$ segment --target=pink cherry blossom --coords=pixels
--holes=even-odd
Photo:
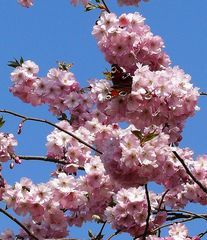
[[[20,4],[24,7],[30,8],[29,7],[33,6],[33,0],[18,0],[19,4]]]
[[[5,162],[10,159],[13,158],[15,158],[14,149],[15,146],[17,146],[17,142],[12,134],[2,133],[1,131],[0,136],[0,162]]]
[[[141,63],[149,66],[150,70],[156,70],[165,69],[170,63],[169,57],[163,52],[164,44],[163,40],[158,36],[153,36],[150,30],[149,26],[144,24],[144,18],[137,12],[133,14],[122,14],[119,18],[113,13],[103,12],[100,18],[97,22],[93,29],[92,33],[98,41],[98,45],[100,49],[103,53],[107,61],[111,64],[117,64],[121,67],[124,67],[127,72],[133,73],[136,69],[136,64]]]

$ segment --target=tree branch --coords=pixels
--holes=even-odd
[[[207,215],[205,214],[199,214],[184,210],[175,210],[177,211],[169,210],[162,210],[165,211],[169,214],[171,215],[175,215],[179,217],[180,218],[187,218],[192,217],[197,218],[201,218],[207,221]]]
[[[181,223],[190,221],[194,219],[192,216],[191,218],[182,220],[180,221],[178,221],[171,223],[163,225],[155,229],[154,228],[154,232],[156,232],[161,229],[167,227],[168,227],[174,224],[175,223]]]
[[[72,133],[67,131],[55,124],[47,120],[43,119],[35,118],[31,117],[27,117],[23,115],[19,114],[15,112],[3,109],[4,110],[0,109],[0,112],[9,114],[23,119],[26,121],[32,121],[45,123],[56,128],[61,131],[69,135],[74,138],[78,141],[91,149],[100,154],[102,154],[102,152],[101,152],[89,144],[78,137]]]
[[[49,158],[45,156],[30,156],[16,155],[19,159],[24,160],[28,160],[30,161],[35,160],[39,160],[49,162],[51,162],[64,165],[68,165],[71,163],[69,163],[64,160]],[[77,168],[80,170],[84,170],[84,167],[80,166]]]
[[[95,238],[94,240],[98,240],[102,239],[102,232],[107,222],[105,221],[102,226],[99,232]]]
[[[39,239],[33,235],[25,226],[14,217],[9,214],[8,212],[1,208],[0,207],[0,212],[1,212],[17,224],[29,235],[32,239],[37,240]]]
[[[176,151],[172,151],[174,155],[175,155],[182,165],[186,171],[186,172],[197,185],[206,193],[207,193],[207,188],[203,186],[201,182],[196,179],[190,171],[184,161],[178,154]]]
[[[207,235],[207,229],[206,231],[199,234],[198,235],[199,238],[202,238],[206,233]]]
[[[200,92],[200,95],[203,96],[207,96],[207,93],[205,92]]]
[[[110,12],[110,11],[108,7],[105,2],[105,0],[102,0],[103,5],[104,5],[105,9],[109,14]]]
[[[73,238],[49,238],[51,239],[48,238],[44,240],[79,240],[81,239]]]
[[[110,237],[106,240],[110,240],[115,236],[117,235],[122,231],[118,230],[116,232],[109,236]]]
[[[145,184],[145,190],[147,201],[148,208],[148,212],[146,220],[146,224],[145,229],[143,236],[143,239],[146,239],[147,234],[149,226],[149,222],[151,213],[151,207],[149,195],[147,184]]]
[[[162,196],[158,207],[158,211],[159,213],[161,208],[163,201],[164,203],[164,199],[166,195],[169,191],[169,189],[167,189]]]

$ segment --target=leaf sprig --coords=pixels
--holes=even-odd
[[[155,131],[145,134],[144,134],[139,130],[134,130],[130,131],[140,140],[140,145],[143,146],[143,144],[147,142],[148,141],[152,140],[154,138],[160,134],[156,133],[155,132]]]
[[[8,66],[11,67],[15,68],[20,67],[21,67],[24,62],[23,56],[22,58],[21,56],[20,60],[17,60],[15,57],[13,61],[8,61]]]

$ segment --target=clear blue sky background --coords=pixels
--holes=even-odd
[[[30,59],[39,64],[41,70],[40,74],[44,76],[49,68],[55,66],[57,60],[63,60],[66,62],[72,62],[75,64],[72,70],[83,86],[87,86],[87,80],[94,77],[102,78],[102,73],[108,65],[104,60],[103,56],[96,46],[96,42],[91,34],[92,28],[99,14],[98,10],[86,13],[84,12],[82,7],[75,8],[70,5],[68,0],[51,0],[35,1],[35,6],[30,9],[26,9],[17,4],[15,0],[0,0],[0,81],[1,85],[0,92],[0,108],[12,110],[28,116],[38,117],[56,121],[47,110],[47,106],[39,107],[35,108],[23,103],[9,93],[8,89],[10,85],[9,74],[11,70],[7,65],[8,60],[22,56],[26,59]],[[174,65],[178,65],[191,75],[194,85],[199,87],[203,91],[207,91],[207,62],[206,58],[207,54],[207,1],[201,0],[150,0],[149,3],[143,3],[137,8],[119,8],[115,0],[106,0],[109,4],[111,11],[119,14],[123,12],[132,12],[139,11],[146,19],[146,23],[151,26],[152,32],[159,35],[164,39],[167,53],[169,54]],[[45,144],[47,134],[52,130],[51,128],[37,123],[33,123],[29,122],[24,125],[23,133],[19,136],[16,135],[19,119],[9,116],[5,116],[7,121],[1,131],[14,133],[18,140],[19,144],[16,153],[28,155],[43,155],[46,153]],[[196,155],[207,153],[207,97],[201,97],[199,104],[201,111],[196,113],[195,117],[188,120],[184,131],[183,140],[180,146],[187,146],[193,149]],[[15,166],[15,169],[9,170],[8,165],[4,165],[4,175],[9,183],[12,184],[23,176],[31,177],[36,183],[49,180],[50,172],[56,167],[52,164],[32,162],[24,162],[19,166]],[[15,224],[10,222],[5,216],[0,215],[0,232],[7,227],[11,227],[15,230],[19,229]],[[87,228],[85,228],[75,235],[86,239]],[[199,223],[191,225],[191,232],[198,233]],[[198,211],[206,212],[206,207],[191,206]],[[202,225],[202,230],[206,230],[206,225]],[[128,239],[124,235],[122,238],[118,237],[118,239]],[[95,228],[93,224],[90,228]]]

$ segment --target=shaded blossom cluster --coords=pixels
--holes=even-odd
[[[123,121],[134,124],[136,128],[143,129],[152,125],[162,126],[164,132],[170,135],[170,142],[176,142],[181,140],[181,133],[186,119],[194,114],[195,110],[198,110],[197,103],[199,95],[198,88],[194,87],[190,82],[191,79],[189,75],[184,73],[180,68],[176,67],[154,72],[149,70],[149,67],[138,64],[137,69],[134,74],[131,93],[124,97],[120,96],[108,100],[107,95],[112,85],[108,80],[91,81],[90,84],[92,93],[97,94],[97,108],[106,115],[109,123]]]
[[[170,63],[169,57],[163,52],[164,44],[162,38],[158,36],[154,36],[150,30],[150,27],[144,24],[144,19],[138,12],[126,14],[122,14],[119,18],[113,13],[103,12],[93,29],[92,33],[97,40],[99,48],[104,55],[107,61],[111,64],[116,64],[124,68],[128,72],[133,74],[137,67],[136,64],[141,63],[149,66],[150,70],[154,71],[156,70],[165,69]]]

